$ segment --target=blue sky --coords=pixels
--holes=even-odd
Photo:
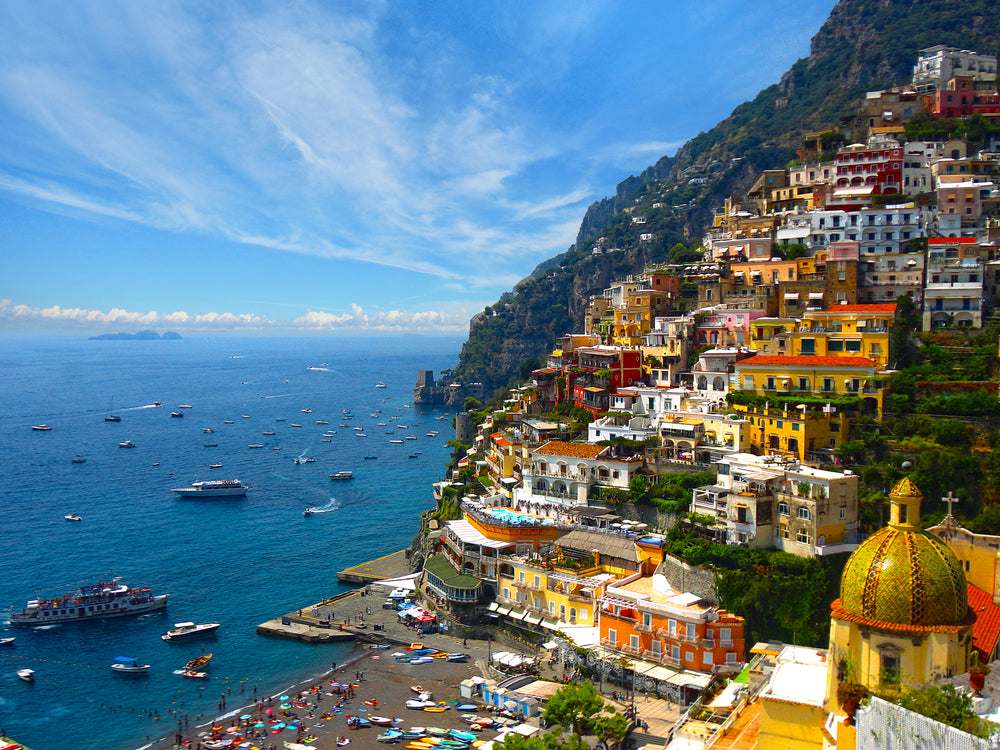
[[[538,265],[571,245],[587,206],[722,118],[808,53],[808,42],[833,7],[833,0],[672,0],[668,2],[267,2],[0,1],[0,124],[0,333],[89,333],[141,329],[253,333],[395,331],[463,333],[470,318]]]

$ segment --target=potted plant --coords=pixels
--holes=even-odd
[[[973,658],[968,670],[971,686],[975,697],[981,697],[986,677],[990,672],[989,666],[985,664],[980,664],[978,657],[978,653],[974,653]]]
[[[838,684],[837,689],[837,698],[839,703],[847,716],[845,723],[849,725],[853,725],[856,712],[862,700],[868,697],[869,692],[866,686],[855,682],[849,682],[845,681]]]

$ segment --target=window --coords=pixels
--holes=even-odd
[[[672,619],[668,621],[668,633],[670,637],[676,637],[677,633],[677,621]]]
[[[744,375],[743,377],[742,390],[754,390],[754,380],[753,376],[749,375]]]
[[[806,529],[799,529],[796,536],[796,541],[800,543],[811,544],[811,537]]]
[[[648,628],[652,627],[652,617],[650,613],[643,613],[642,615],[643,621],[643,625]]]
[[[847,516],[847,508],[844,504],[840,507],[839,516],[840,520],[846,520]]]
[[[609,643],[613,646],[617,643],[617,635],[616,630],[609,629],[608,633],[608,637],[607,639]]]
[[[780,501],[778,504],[778,511],[779,515],[790,515],[790,508],[789,504],[785,501]]]
[[[636,652],[640,650],[640,640],[638,635],[632,634],[629,640],[629,647],[631,651]]]
[[[823,378],[822,389],[824,391],[829,392],[834,390],[834,383],[833,378]]]
[[[811,520],[811,513],[810,509],[806,506],[801,506],[797,508],[797,518],[803,520]]]
[[[801,355],[815,355],[815,339],[807,339],[805,338],[801,340]]]
[[[662,646],[661,641],[657,640],[653,640],[651,643],[651,650],[654,655],[661,655]]]
[[[779,526],[779,536],[783,539],[789,539],[790,537],[788,525],[785,523],[781,523]]]
[[[731,628],[723,628],[719,630],[720,634],[720,645],[727,647],[732,645]]]
[[[734,652],[727,652],[726,657],[726,664],[735,664],[737,661],[737,654]]]
[[[533,579],[533,586],[536,588],[540,588],[541,584],[540,576],[536,575],[535,575]]]

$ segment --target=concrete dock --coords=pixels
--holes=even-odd
[[[337,573],[338,580],[345,582],[350,582],[362,584],[404,576],[411,572],[408,565],[407,550],[401,550],[346,569]]]
[[[395,624],[395,613],[390,617],[384,617],[380,607],[386,596],[377,597],[381,593],[388,595],[388,591],[372,591],[370,599],[362,589],[355,589],[304,607],[258,625],[255,630],[260,635],[304,641],[310,643],[331,643],[357,640],[379,644],[394,642],[386,633],[386,625]],[[410,573],[405,550],[401,550],[338,572],[338,580],[363,584],[399,577]],[[409,643],[404,637],[400,642]]]

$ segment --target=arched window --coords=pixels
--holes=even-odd
[[[789,504],[785,501],[780,501],[778,504],[778,511],[779,515],[789,515],[790,511]]]
[[[800,506],[797,510],[797,518],[804,520],[811,520],[811,512],[809,508],[805,506]]]

